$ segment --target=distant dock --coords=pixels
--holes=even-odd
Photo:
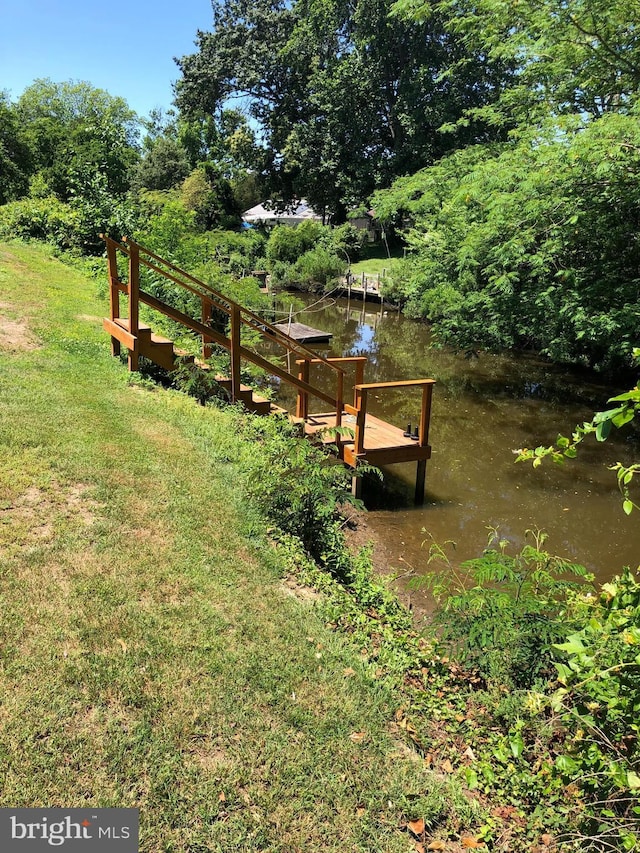
[[[274,324],[274,327],[284,334],[287,335],[300,343],[329,343],[332,337],[332,333],[314,328],[304,324],[296,322],[284,323]]]

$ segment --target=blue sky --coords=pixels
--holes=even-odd
[[[16,100],[25,88],[37,78],[51,78],[54,82],[85,80],[115,96],[124,97],[132,108],[143,117],[154,107],[170,108],[172,99],[172,83],[179,78],[179,69],[172,59],[194,52],[197,29],[210,30],[212,17],[210,0],[180,0],[176,2],[133,0],[128,3],[100,4],[86,0],[0,0],[0,90],[9,90],[12,100]]]

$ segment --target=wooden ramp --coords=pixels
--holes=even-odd
[[[286,323],[274,324],[274,327],[284,334],[300,343],[329,343],[332,337],[332,333],[317,329],[301,323],[294,322],[294,323]]]

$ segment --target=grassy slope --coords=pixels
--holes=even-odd
[[[387,734],[391,705],[385,690],[365,675],[356,655],[320,623],[310,606],[284,593],[273,555],[259,548],[262,531],[243,501],[234,452],[229,452],[229,417],[173,392],[151,392],[129,385],[123,365],[111,357],[98,319],[106,311],[93,283],[51,258],[44,247],[0,244],[0,315],[26,322],[42,345],[33,351],[0,352],[0,806],[139,806],[143,851],[408,851],[414,846],[399,826],[413,815],[409,804],[418,792],[438,793],[421,764],[403,758]],[[367,733],[362,741],[350,739],[353,732]]]

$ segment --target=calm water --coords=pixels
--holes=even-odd
[[[331,346],[320,349],[326,355],[367,355],[365,382],[435,377],[430,439],[434,454],[427,467],[426,504],[418,509],[412,505],[415,463],[385,468],[385,492],[370,488],[364,497],[370,508],[369,522],[386,545],[392,565],[400,571],[412,568],[418,573],[425,570],[429,541],[455,541],[455,561],[478,555],[486,544],[488,527],[497,527],[502,535],[520,546],[528,528],[542,528],[549,534],[547,549],[590,567],[600,581],[608,579],[623,566],[640,564],[640,527],[637,514],[624,516],[614,474],[606,468],[617,461],[629,463],[640,455],[638,439],[619,434],[602,444],[586,440],[576,460],[559,467],[548,461],[535,471],[530,465],[514,464],[513,449],[551,443],[559,432],[569,435],[575,423],[590,419],[594,409],[602,408],[608,397],[627,389],[603,383],[588,374],[567,371],[531,357],[483,356],[470,359],[447,350],[432,349],[427,327],[368,302],[327,299],[297,314],[296,320],[334,333]],[[418,422],[419,393],[402,390],[369,395],[369,411],[401,427]],[[283,393],[282,401],[293,409],[293,393]],[[311,379],[321,382],[321,367]],[[279,309],[288,315],[287,299]],[[303,297],[307,305],[318,297]]]

